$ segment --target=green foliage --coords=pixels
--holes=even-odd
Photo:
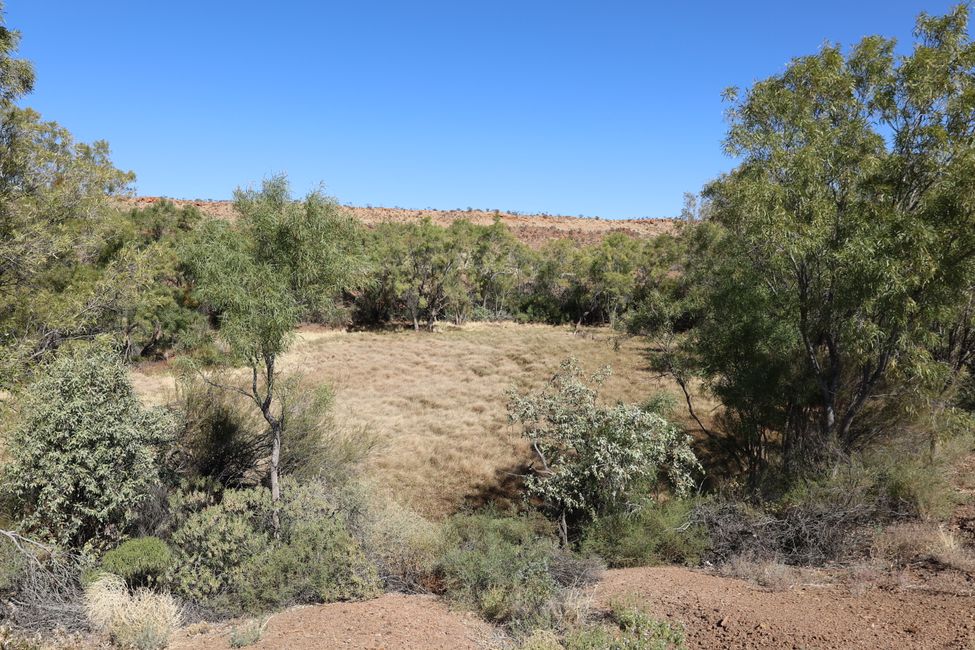
[[[531,443],[540,466],[537,472],[526,479],[527,493],[540,499],[561,518],[563,539],[567,538],[566,517],[583,521],[599,515],[621,512],[665,475],[677,496],[684,496],[694,485],[693,475],[701,468],[690,446],[691,438],[657,413],[637,407],[620,404],[610,408],[599,406],[596,389],[605,376],[606,370],[590,378],[585,377],[576,360],[565,361],[547,389],[539,394],[523,395],[511,394],[509,412],[511,419],[524,425],[524,434]]]
[[[584,553],[596,555],[604,559],[610,567],[631,567],[661,564],[675,564],[698,565],[708,546],[708,531],[692,519],[696,501],[675,499],[656,503],[651,503],[633,513],[617,513],[598,518],[585,528],[581,548]]]
[[[727,409],[719,433],[736,440],[735,459],[756,483],[767,470],[793,477],[840,460],[882,438],[897,434],[931,406],[948,402],[975,340],[958,332],[971,331],[971,299],[975,278],[975,164],[975,49],[967,34],[968,5],[959,5],[944,17],[919,16],[913,53],[897,56],[892,39],[866,37],[846,55],[838,46],[826,45],[819,53],[794,59],[784,72],[759,82],[746,92],[728,91],[730,127],[725,147],[743,163],[708,187],[710,247],[690,271],[699,294],[699,324],[672,365],[697,372]]]
[[[439,563],[439,570],[447,598],[476,610],[488,620],[522,630],[552,623],[548,619],[564,588],[588,583],[594,577],[589,564],[564,561],[549,528],[542,522],[526,517],[499,517],[490,512],[467,515],[456,515],[445,523],[445,552]]]
[[[142,408],[132,389],[125,367],[109,346],[99,344],[64,350],[18,397],[19,422],[9,436],[10,463],[4,474],[4,482],[11,495],[15,511],[25,528],[60,545],[77,548],[90,544],[107,546],[124,537],[139,515],[139,508],[159,481],[160,451],[172,436],[173,422],[164,412]]]
[[[320,488],[286,481],[283,490],[278,536],[274,535],[272,523],[273,508],[269,491],[263,488],[224,491],[221,502],[209,505],[187,516],[171,536],[176,558],[168,579],[170,587],[183,597],[220,614],[264,611],[294,604],[356,599],[375,594],[378,587],[376,574],[347,530],[345,520]]]
[[[201,213],[192,206],[178,207],[164,199],[142,210],[134,209],[114,221],[113,236],[102,255],[106,264],[130,251],[138,251],[152,281],[140,290],[135,301],[120,313],[118,327],[128,357],[161,358],[176,349],[196,355],[207,354],[208,324],[192,297],[192,283],[187,274],[188,264],[183,256],[186,252],[184,244],[202,219]]]
[[[337,492],[337,507],[348,516],[350,530],[362,548],[366,556],[376,567],[385,587],[402,591],[432,591],[438,587],[437,564],[444,550],[445,537],[442,525],[426,519],[414,511],[396,502],[390,495],[377,492],[365,485],[350,483]]]
[[[206,384],[201,381],[187,378],[177,384],[177,410],[181,421],[172,461],[177,476],[190,482],[210,481],[225,487],[253,486],[266,472],[261,470],[266,463],[268,452],[263,421],[254,415],[252,403],[238,395]]]
[[[278,378],[277,360],[290,344],[298,321],[321,316],[334,309],[338,295],[357,278],[355,252],[360,242],[357,226],[335,201],[315,191],[299,202],[292,201],[288,181],[282,176],[266,181],[260,191],[236,190],[234,206],[240,218],[234,223],[205,221],[189,246],[188,253],[198,298],[218,315],[219,335],[235,357],[251,369],[251,381],[247,390],[235,389],[251,399],[268,425],[266,438],[270,451],[268,467],[273,501],[280,500],[281,455],[287,414],[280,391],[276,389]],[[274,527],[278,526],[276,510],[273,514]]]
[[[98,258],[110,234],[106,221],[116,212],[105,199],[124,190],[134,177],[113,167],[106,142],[76,143],[69,132],[53,122],[44,122],[34,110],[17,106],[14,101],[33,90],[34,72],[30,62],[14,57],[19,41],[19,32],[0,25],[0,223],[0,388],[9,388],[29,373],[33,366],[67,339],[85,338],[113,329],[115,311],[132,303],[140,287],[147,282],[139,255],[124,255],[99,268],[90,261]]]
[[[3,23],[2,15],[0,15],[0,107],[7,108],[18,98],[32,91],[35,78],[32,64],[24,59],[18,59],[13,56],[17,51],[20,39],[19,31],[9,29]]]
[[[656,620],[639,608],[626,605],[614,605],[610,613],[610,625],[594,625],[586,626],[567,635],[564,644],[565,650],[679,650],[685,648],[685,639],[683,631],[666,621]]]
[[[499,518],[489,513],[455,516],[446,523],[447,549],[440,563],[440,571],[448,598],[471,607],[493,622],[521,625],[538,616],[546,603],[557,594],[558,586],[550,574],[549,567],[555,552],[555,542],[541,533],[538,523],[526,518]]]
[[[377,574],[347,530],[342,518],[332,513],[322,513],[317,520],[295,521],[288,528],[280,543],[273,544],[262,553],[250,558],[240,569],[238,596],[241,607],[246,611],[254,612],[275,610],[297,603],[321,603],[362,599],[378,595],[380,591]],[[308,512],[301,512],[302,517],[308,516]]]
[[[174,451],[170,459],[174,476],[184,482],[209,482],[225,487],[251,487],[268,479],[269,459],[272,449],[266,422],[254,412],[254,402],[236,392],[213,386],[193,376],[182,377],[177,386],[177,408],[181,422]],[[332,485],[341,485],[350,478],[377,444],[376,437],[363,427],[338,426],[332,414],[334,398],[328,386],[311,387],[299,376],[293,375],[279,381],[278,390],[280,421],[285,432],[280,459],[281,474],[303,481],[325,477]]]
[[[355,224],[334,201],[320,193],[311,193],[301,201],[292,201],[287,180],[282,176],[265,181],[261,191],[236,190],[234,204],[239,219],[233,224],[223,221],[209,220],[202,223],[188,247],[185,258],[190,262],[197,298],[217,314],[220,334],[240,360],[256,363],[285,351],[298,320],[313,318],[331,311],[339,294],[354,278],[355,266],[353,256],[358,240]]]
[[[120,576],[130,588],[150,587],[160,584],[160,580],[169,571],[173,561],[172,551],[164,541],[155,537],[145,537],[125,541],[120,546],[105,553],[101,560],[100,571]]]

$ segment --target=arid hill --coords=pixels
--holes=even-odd
[[[523,242],[533,247],[540,247],[544,242],[554,239],[569,238],[582,243],[592,243],[609,234],[617,232],[639,237],[653,237],[674,231],[678,223],[675,219],[638,219],[620,220],[550,215],[546,214],[525,215],[490,210],[416,210],[397,208],[345,206],[350,212],[368,226],[386,222],[416,222],[428,216],[437,225],[447,226],[454,221],[464,219],[479,225],[489,225],[498,217]],[[232,202],[228,201],[214,201],[167,199],[178,205],[193,205],[206,214],[220,218],[233,218]],[[157,197],[135,197],[121,200],[124,205],[142,208],[164,199]]]

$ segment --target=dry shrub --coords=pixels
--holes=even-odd
[[[181,613],[179,605],[170,595],[141,589],[131,593],[121,578],[110,574],[105,574],[89,586],[86,591],[86,609],[93,628],[107,635],[116,646],[126,649],[145,650],[158,650],[167,647],[172,633],[180,625]]]
[[[559,637],[554,631],[545,629],[539,629],[533,631],[530,635],[523,639],[518,647],[518,650],[563,650],[564,647]]]
[[[953,534],[942,527],[924,522],[892,525],[876,534],[871,550],[872,557],[890,569],[902,569],[919,562],[935,562],[944,566],[967,572],[975,572],[975,556],[959,542]]]
[[[20,535],[12,531],[0,530],[0,619],[20,631],[49,631],[57,628],[72,633],[86,628],[81,575],[91,567],[84,557],[63,551]]]
[[[233,628],[230,635],[229,644],[231,648],[241,648],[256,644],[261,638],[268,622],[269,618],[266,617],[257,619],[250,619],[239,626]]]
[[[796,568],[771,560],[758,560],[742,555],[737,555],[719,567],[719,574],[726,576],[742,579],[754,582],[773,591],[784,591],[792,588],[799,582],[799,572]]]
[[[356,533],[368,558],[376,565],[386,587],[408,591],[434,591],[436,563],[444,547],[443,528],[390,499],[382,499],[374,494],[369,494],[367,506],[357,522]]]

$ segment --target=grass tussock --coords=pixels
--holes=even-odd
[[[125,650],[160,650],[167,647],[174,630],[179,627],[181,620],[180,606],[171,595],[142,589],[131,592],[120,577],[106,574],[90,584],[86,591],[86,610],[92,627],[108,636],[114,645]]]
[[[878,533],[871,548],[872,558],[882,566],[891,571],[907,568],[912,565],[923,563],[931,563],[965,572],[975,572],[975,554],[959,541],[957,537],[943,526],[930,522],[911,522],[889,526]]]

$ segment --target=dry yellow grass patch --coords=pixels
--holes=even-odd
[[[459,328],[446,327],[440,332],[343,332],[306,328],[280,365],[284,372],[300,371],[314,382],[327,382],[336,394],[336,414],[339,421],[364,424],[377,432],[385,444],[368,465],[376,481],[396,497],[430,516],[441,516],[502,483],[529,458],[526,446],[506,419],[506,390],[539,387],[553,375],[562,359],[575,355],[588,371],[610,364],[614,372],[602,389],[606,401],[642,402],[661,390],[679,396],[679,388],[648,370],[644,343],[638,339],[619,339],[611,329],[593,328],[574,333],[570,327],[507,324],[472,324]],[[172,392],[172,377],[163,373],[135,372],[136,389],[151,402],[163,403]]]

